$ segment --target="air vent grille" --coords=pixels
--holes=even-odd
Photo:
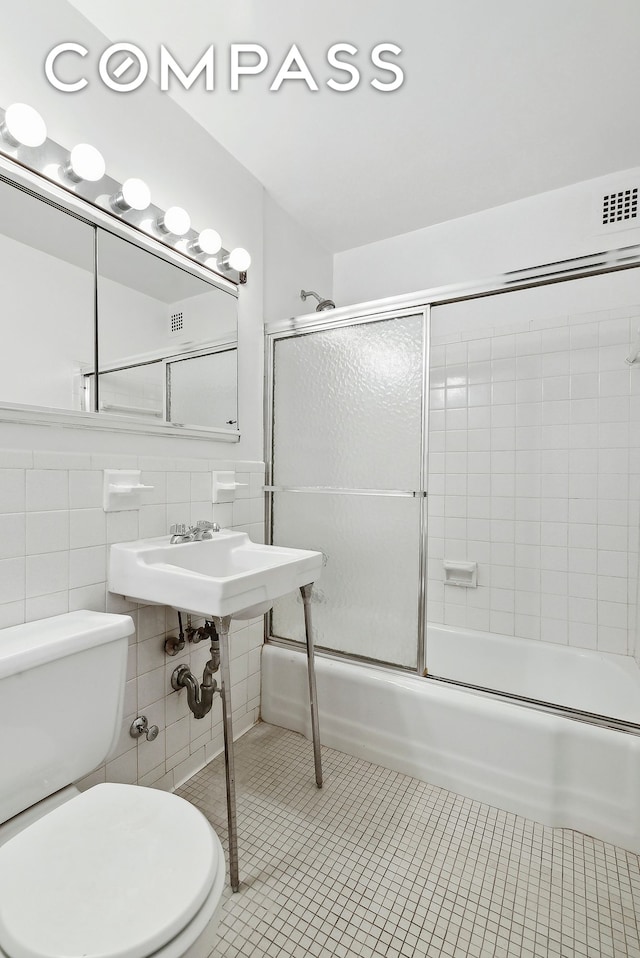
[[[602,225],[608,225],[619,223],[637,218],[638,214],[638,188],[633,188],[604,195],[602,209]]]
[[[171,333],[175,333],[181,331],[184,325],[184,321],[183,312],[182,311],[171,314],[170,321],[170,327]]]

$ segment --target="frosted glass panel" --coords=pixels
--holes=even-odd
[[[423,317],[418,315],[301,335],[276,341],[274,381],[274,484],[290,486],[327,486],[339,488],[390,489],[410,490],[419,488],[421,416]]]
[[[419,499],[408,498],[302,493],[273,493],[273,544],[323,551],[327,558],[321,577],[313,591],[312,608],[315,641],[318,646],[416,669],[417,655],[419,540]],[[301,599],[297,593],[278,601],[273,608],[272,635],[304,641],[304,625]]]

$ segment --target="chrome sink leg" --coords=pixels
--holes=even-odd
[[[235,784],[234,753],[231,694],[229,640],[229,629],[231,617],[218,617],[212,616],[220,641],[221,692],[222,697],[225,756],[229,850],[230,882],[233,893],[239,890],[239,870]]]
[[[317,702],[317,694],[314,661],[314,647],[311,620],[311,609],[310,605],[313,583],[300,587],[304,610],[309,691],[315,770],[316,783],[318,788],[322,788],[323,781]]]

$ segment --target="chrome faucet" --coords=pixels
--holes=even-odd
[[[195,525],[187,528],[185,524],[173,524],[170,529],[171,537],[170,544],[178,544],[188,542],[200,541],[213,538],[213,533],[221,531],[218,523],[205,520],[199,520]]]

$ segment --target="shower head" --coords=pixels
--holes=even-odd
[[[300,290],[300,297],[304,302],[309,296],[313,296],[318,301],[318,305],[316,307],[316,311],[322,311],[335,308],[335,304],[332,300],[321,298],[315,291],[311,291]]]

